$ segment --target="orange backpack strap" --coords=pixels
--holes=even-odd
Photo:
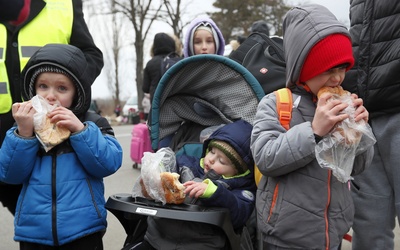
[[[293,102],[291,90],[287,88],[283,88],[273,92],[276,94],[276,103],[277,111],[281,125],[287,130],[289,130],[292,113]],[[261,179],[262,175],[257,166],[255,164],[254,169],[255,181],[257,185]]]
[[[287,130],[289,130],[291,118],[292,116],[292,109],[293,105],[292,94],[289,88],[281,88],[281,89],[274,91],[274,92],[276,96],[276,103],[277,111],[281,125]]]

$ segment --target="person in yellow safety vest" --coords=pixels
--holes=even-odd
[[[17,26],[9,22],[0,22],[0,147],[4,139],[6,131],[13,126],[14,120],[11,114],[11,105],[16,102],[21,102],[20,73],[31,56],[40,48],[46,44],[53,43],[71,44],[82,50],[88,62],[88,68],[81,70],[86,70],[91,78],[92,83],[100,73],[104,64],[102,52],[95,44],[85,21],[82,9],[82,0],[31,0],[29,17]],[[22,186],[0,183],[0,200],[4,206],[14,215],[18,197]]]

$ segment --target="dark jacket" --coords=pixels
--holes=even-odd
[[[23,69],[20,69],[19,54],[18,47],[13,46],[13,44],[18,43],[18,34],[20,29],[30,24],[33,29],[41,29],[46,31],[44,32],[52,32],[45,29],[47,27],[33,27],[30,23],[42,10],[45,6],[46,2],[42,0],[31,0],[30,14],[26,22],[19,26],[15,27],[7,23],[3,23],[7,30],[7,37],[6,64],[8,76],[10,83],[10,89],[13,100],[13,103],[22,101],[20,83],[21,82],[20,73]],[[68,39],[70,42],[69,44],[76,46],[82,50],[88,63],[87,73],[93,83],[96,78],[100,73],[103,66],[103,56],[101,51],[96,46],[85,22],[82,10],[82,0],[72,0],[74,14],[71,35]],[[13,126],[14,121],[10,112],[0,115],[1,124],[0,131],[0,146],[4,138],[6,131]]]
[[[400,112],[400,28],[400,2],[388,0],[354,0],[350,2],[350,34],[352,38],[354,57],[356,61],[355,65],[347,74],[342,86],[346,89],[359,95],[364,100],[364,105],[370,113],[370,118],[381,115]]]
[[[142,89],[144,93],[150,93],[150,98],[152,102],[154,93],[160,80],[162,76],[161,69],[161,63],[164,57],[168,54],[175,51],[175,42],[173,38],[169,35],[165,33],[157,33],[154,38],[153,47],[153,52],[154,56],[147,63],[145,68],[144,68]]]
[[[16,131],[17,127],[12,127],[8,132],[0,151],[0,181],[12,184],[24,184],[18,200],[15,218],[15,240],[55,246],[62,245],[93,233],[105,230],[107,225],[104,192],[103,178],[112,174],[118,170],[122,163],[122,148],[114,136],[113,130],[106,119],[92,112],[86,112],[90,105],[90,90],[92,79],[88,73],[88,66],[84,54],[77,48],[71,45],[50,44],[45,46],[34,54],[27,64],[23,73],[24,77],[23,95],[24,99],[29,99],[35,94],[33,88],[29,88],[31,75],[34,70],[44,64],[54,65],[67,71],[74,79],[77,95],[70,109],[81,119],[85,126],[83,130],[72,134],[67,140],[46,152],[36,137],[24,138],[18,135]]]
[[[241,157],[250,171],[242,175],[238,175],[231,178],[224,178],[221,176],[205,176],[204,170],[200,159],[196,157],[185,156],[185,155],[177,157],[178,172],[181,174],[181,181],[185,182],[189,180],[182,172],[182,167],[188,167],[193,174],[193,177],[203,179],[210,178],[218,186],[217,190],[211,197],[198,200],[199,204],[212,207],[224,207],[229,209],[233,226],[237,229],[243,227],[249,217],[253,211],[254,205],[254,200],[248,197],[255,197],[255,193],[256,187],[254,179],[254,161],[250,149],[250,138],[252,126],[244,120],[240,120],[226,125],[217,130],[204,142],[202,159],[207,154],[209,143],[213,140],[223,141],[228,143]]]
[[[268,24],[267,22],[263,20],[259,20],[254,22],[251,27],[251,32],[256,32],[264,34],[268,36],[269,36],[269,29]]]

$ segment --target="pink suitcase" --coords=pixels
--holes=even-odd
[[[130,156],[132,160],[133,162],[134,160],[133,168],[137,168],[139,163],[140,164],[141,164],[141,160],[144,154],[144,152],[152,152],[151,143],[149,132],[147,125],[143,123],[133,125],[132,134],[130,150]]]

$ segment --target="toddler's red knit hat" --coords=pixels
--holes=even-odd
[[[346,71],[350,69],[354,64],[354,60],[351,41],[349,37],[345,35],[341,34],[333,34],[324,38],[315,44],[309,53],[303,65],[300,76],[299,80],[303,83],[312,78],[332,68],[340,65],[347,64]]]

